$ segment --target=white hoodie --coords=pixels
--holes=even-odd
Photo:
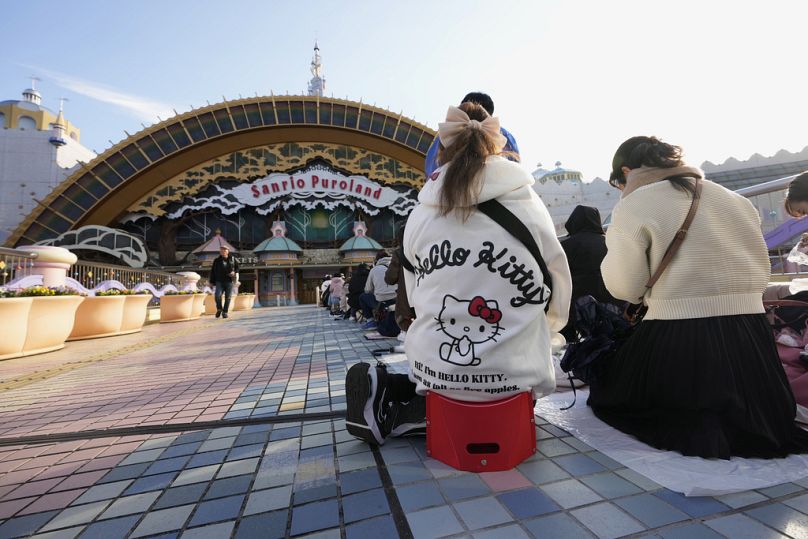
[[[488,158],[484,170],[479,202],[495,198],[519,218],[533,235],[550,272],[552,280],[552,298],[545,316],[546,290],[539,266],[526,247],[505,229],[480,212],[474,211],[465,223],[454,212],[446,217],[439,217],[439,194],[447,167],[442,167],[436,180],[429,180],[419,194],[419,204],[410,215],[405,232],[404,252],[416,272],[404,271],[409,301],[417,316],[408,332],[405,348],[411,369],[410,377],[420,394],[433,390],[459,400],[474,401],[498,400],[519,392],[532,390],[536,398],[549,394],[556,388],[551,356],[550,334],[566,325],[572,287],[567,261],[548,211],[538,196],[530,187],[534,180],[521,166],[498,156]]]

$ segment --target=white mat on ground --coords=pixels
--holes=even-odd
[[[556,393],[539,400],[535,409],[538,416],[570,433],[575,437],[625,466],[669,489],[690,496],[713,496],[768,487],[797,480],[808,476],[808,455],[792,455],[786,458],[769,460],[759,459],[733,458],[729,461],[685,456],[675,452],[655,449],[611,427],[598,419],[586,404],[589,390],[578,390],[576,406],[563,412],[559,408],[568,406],[572,401],[572,392]]]
[[[409,374],[409,364],[405,354],[403,353],[390,353],[377,358],[386,365],[388,373],[393,374]]]

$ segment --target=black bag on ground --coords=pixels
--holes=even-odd
[[[597,383],[603,376],[608,366],[609,360],[632,333],[634,326],[623,315],[622,309],[615,305],[599,302],[591,296],[583,296],[574,303],[576,317],[575,328],[581,336],[580,340],[569,344],[560,363],[561,369],[587,384]]]
[[[390,311],[388,310],[382,319],[377,321],[377,332],[381,335],[387,337],[394,337],[398,336],[401,330],[396,321],[394,311]]]

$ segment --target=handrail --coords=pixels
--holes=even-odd
[[[37,258],[38,254],[33,252],[29,252],[17,249],[2,247],[0,247],[0,256],[6,256],[24,258],[29,259],[33,259]]]
[[[780,191],[786,189],[788,186],[799,174],[795,174],[790,176],[751,186],[742,188],[735,191],[736,193],[748,198],[754,196]]]

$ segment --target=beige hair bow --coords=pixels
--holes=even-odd
[[[470,119],[466,112],[457,107],[451,106],[448,109],[445,122],[439,123],[438,133],[441,143],[447,148],[453,144],[457,137],[466,128],[479,129],[485,132],[494,139],[498,150],[503,150],[508,140],[501,134],[499,118],[490,116],[481,122],[479,121]]]

